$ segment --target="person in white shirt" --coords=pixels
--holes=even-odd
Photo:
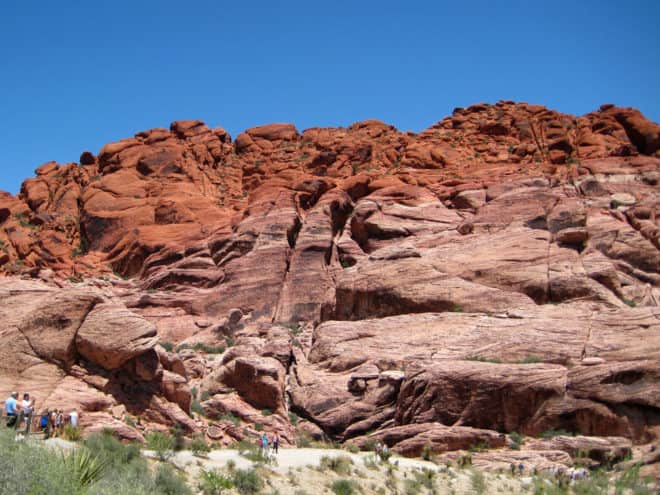
[[[25,420],[26,424],[25,434],[29,434],[31,425],[34,408],[34,400],[31,400],[28,392],[23,395],[23,399],[21,403],[20,417],[17,423],[17,430],[20,426],[21,419]]]
[[[71,426],[76,427],[78,426],[78,414],[76,410],[75,409],[71,411],[69,415],[70,419],[70,422]]]

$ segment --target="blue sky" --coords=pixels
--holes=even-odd
[[[248,2],[196,1],[37,1],[4,2],[0,14],[0,189],[17,192],[23,179],[32,176],[34,168],[47,161],[76,162],[82,150],[98,151],[102,145],[152,127],[167,127],[172,120],[196,118],[227,129],[233,136],[248,127],[270,122],[292,122],[299,128],[346,125],[367,118],[378,118],[405,130],[420,131],[450,113],[454,107],[503,99],[541,103],[564,112],[583,114],[606,102],[638,107],[652,120],[660,122],[660,36],[657,26],[660,13],[659,1],[413,1],[257,1]]]

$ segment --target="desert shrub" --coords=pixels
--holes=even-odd
[[[236,426],[240,425],[240,420],[238,417],[231,413],[226,413],[222,415],[221,415],[219,419],[220,420],[224,421],[228,421],[232,423]]]
[[[172,437],[161,432],[154,431],[147,434],[145,437],[146,442],[149,449],[154,451],[161,461],[166,461],[173,455],[174,441]]]
[[[436,471],[426,468],[424,468],[420,471],[415,471],[414,476],[415,480],[419,482],[421,486],[425,487],[429,490],[434,490],[434,484],[436,476]]]
[[[289,412],[288,415],[291,425],[296,426],[297,426],[299,419],[298,415],[292,412]]]
[[[75,442],[82,440],[82,435],[81,431],[78,427],[68,424],[64,428],[63,433],[64,439]]]
[[[172,352],[174,349],[174,344],[171,342],[164,341],[160,341],[159,344],[168,352]]]
[[[179,451],[183,450],[186,446],[186,441],[184,435],[183,429],[178,425],[171,428],[170,432],[172,436],[172,449],[175,451]]]
[[[308,448],[312,445],[313,441],[313,439],[310,434],[304,431],[299,431],[296,437],[296,446],[299,448]]]
[[[262,410],[261,411],[262,416],[271,416],[273,413],[270,409],[266,408]]]
[[[329,469],[335,472],[340,475],[346,475],[350,474],[351,467],[353,463],[350,457],[342,455],[338,456],[322,456],[320,462],[320,469],[324,471]]]
[[[236,469],[232,475],[232,481],[237,491],[242,495],[251,495],[259,493],[263,487],[264,483],[259,473],[255,469],[251,468],[252,469]]]
[[[416,479],[405,479],[403,482],[403,491],[404,495],[419,495],[421,492],[422,486],[420,482]]]
[[[206,415],[205,411],[203,407],[197,400],[193,400],[191,404],[191,412],[198,414],[200,416],[204,416]]]
[[[200,457],[205,455],[206,453],[210,452],[211,448],[207,443],[205,439],[201,436],[194,436],[190,442],[190,449],[194,455]]]
[[[95,453],[108,464],[110,469],[116,469],[121,466],[128,464],[136,459],[140,459],[140,450],[138,445],[134,444],[125,445],[115,438],[110,430],[90,435],[84,442],[84,445],[91,451]]]
[[[89,436],[82,447],[67,454],[58,454],[41,444],[14,440],[15,432],[0,427],[0,450],[4,453],[0,458],[0,493],[47,495],[166,495],[174,493],[186,495],[190,493],[185,484],[171,488],[175,484],[167,482],[167,476],[152,473],[146,460],[140,456],[139,448],[135,445],[124,445],[109,433],[96,433]]]
[[[470,479],[473,491],[478,495],[486,493],[486,483],[484,475],[481,472],[474,470],[471,475]]]
[[[360,492],[359,485],[355,481],[346,479],[341,479],[333,482],[331,486],[332,492],[336,495],[354,495]]]
[[[428,443],[424,445],[422,449],[421,454],[422,459],[429,461],[433,460],[435,456],[433,450],[432,445]]]
[[[352,453],[359,453],[360,451],[359,447],[356,444],[352,443],[348,443],[344,445],[344,448],[348,451]]]
[[[156,469],[154,478],[154,482],[157,492],[158,492],[164,495],[186,495],[193,494],[189,486],[188,486],[184,477],[176,472],[170,464],[160,464]]]
[[[221,473],[217,470],[212,470],[206,471],[202,470],[199,476],[198,487],[204,495],[221,495],[233,487],[233,483],[231,479]]]
[[[520,448],[524,443],[525,441],[524,436],[516,432],[513,432],[509,434],[509,435],[511,442],[512,442],[510,448],[513,450],[520,450]]]

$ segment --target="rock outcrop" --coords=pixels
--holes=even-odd
[[[600,464],[624,457],[637,445],[657,442],[660,431],[660,194],[660,128],[637,111],[608,105],[578,118],[539,106],[505,101],[462,108],[419,134],[405,133],[379,121],[364,121],[345,128],[313,128],[301,132],[289,123],[250,128],[233,140],[222,128],[211,129],[199,121],[177,121],[169,129],[153,129],[82,155],[79,164],[44,163],[16,196],[0,194],[0,282],[3,349],[0,353],[0,392],[30,390],[44,406],[81,408],[86,428],[108,425],[128,438],[140,438],[145,427],[180,424],[190,432],[204,429],[213,440],[229,443],[264,429],[280,432],[285,443],[307,434],[365,446],[380,440],[404,455],[418,455],[424,450],[450,459],[476,445],[491,450],[474,454],[472,462],[506,466],[520,458],[546,467],[569,463],[579,449]],[[538,438],[550,430],[583,436],[528,441],[521,451],[506,451],[511,433]],[[124,423],[127,416],[140,421],[140,429]]]

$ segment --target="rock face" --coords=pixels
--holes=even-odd
[[[578,118],[538,106],[508,102],[462,108],[419,134],[403,133],[379,121],[363,121],[347,128],[298,130],[288,123],[250,128],[233,141],[225,131],[196,121],[175,121],[169,129],[153,129],[82,155],[79,164],[44,163],[16,196],[0,194],[0,260],[3,322],[0,391],[31,390],[46,405],[74,402],[89,415],[86,425],[108,424],[137,439],[143,433],[121,422],[125,415],[139,416],[145,424],[181,424],[190,431],[206,428],[209,438],[229,443],[259,429],[277,430],[288,443],[302,433],[365,445],[378,439],[404,455],[419,455],[424,448],[449,457],[478,444],[498,451],[475,454],[474,461],[494,464],[529,458],[543,467],[569,462],[576,450],[589,450],[595,463],[624,456],[632,445],[658,441],[660,418],[660,330],[659,127],[635,110],[607,105]],[[528,443],[523,451],[502,453],[511,432],[537,437],[551,429],[588,436]]]

